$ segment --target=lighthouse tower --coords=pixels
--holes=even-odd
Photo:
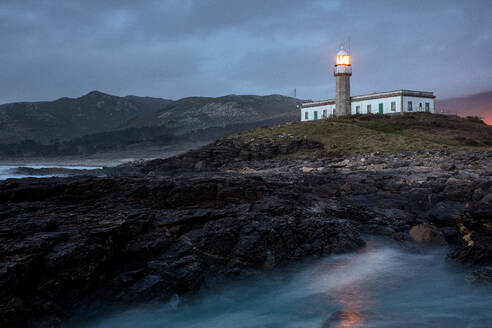
[[[334,71],[334,75],[336,79],[336,102],[335,115],[338,116],[351,115],[350,83],[350,77],[352,73],[351,61],[349,53],[342,47],[336,56],[336,61]]]

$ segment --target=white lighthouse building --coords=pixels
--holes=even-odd
[[[301,121],[307,121],[316,120],[333,116],[342,116],[360,114],[395,114],[409,112],[435,112],[434,102],[435,98],[433,92],[405,90],[404,89],[356,96],[350,96],[350,78],[352,74],[351,58],[349,53],[342,47],[336,56],[334,71],[334,75],[336,79],[336,98],[321,101],[305,103],[301,105]]]

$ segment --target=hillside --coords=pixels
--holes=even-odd
[[[54,101],[9,103],[0,106],[0,139],[2,144],[16,143],[26,140],[33,140],[40,143],[51,143],[58,140],[66,140],[89,134],[112,130],[133,118],[156,110],[163,107],[171,102],[171,100],[156,98],[131,96],[119,97],[106,94],[97,91],[93,91],[79,98],[69,98],[65,97]]]
[[[161,109],[173,102],[173,100],[160,98],[148,97],[144,97],[132,95],[130,95],[123,97],[123,98],[137,104],[141,105],[145,110],[144,114],[147,113],[156,111]]]
[[[484,118],[487,124],[492,125],[492,91],[485,92],[462,97],[441,100],[437,99],[436,102],[436,107],[439,113],[453,114],[463,116],[476,116]]]
[[[242,124],[274,119],[280,122],[295,121],[299,119],[299,115],[296,107],[301,101],[294,98],[278,95],[261,96],[247,95],[230,95],[218,98],[200,97],[194,97],[184,98],[174,102],[161,110],[133,119],[122,127],[127,128],[136,128],[154,126],[165,126],[168,131],[178,135],[185,134],[195,130],[217,127],[225,127],[232,124]]]
[[[305,139],[322,143],[325,153],[342,153],[401,152],[429,150],[473,150],[492,149],[492,126],[487,125],[477,119],[422,113],[413,113],[402,115],[360,115],[354,116],[349,119],[331,119],[287,124],[265,128],[259,128],[228,137],[232,139],[239,139],[242,144],[268,144],[277,142],[283,139]]]
[[[170,146],[177,147],[191,143],[202,143],[257,127],[295,121],[299,119],[296,105],[301,101],[296,99],[277,95],[267,96],[238,96],[234,95],[217,98],[206,98],[200,97],[186,98],[173,102],[166,106],[160,106],[163,100],[154,98],[130,96],[116,100],[120,102],[129,102],[133,106],[147,109],[146,113],[105,131],[87,134],[47,145],[35,140],[10,143],[0,143],[0,155],[11,157],[82,155],[106,152],[122,151],[137,147],[141,149],[158,146]]]

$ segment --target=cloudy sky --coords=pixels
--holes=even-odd
[[[350,37],[353,66],[352,95],[403,88],[434,91],[440,99],[492,89],[492,4],[490,0],[477,1],[427,0],[398,1],[260,0],[184,0],[134,1],[0,0],[0,103],[25,100],[50,100],[65,96],[77,97],[94,89],[121,96],[131,94],[177,99],[188,96],[219,96],[229,94],[277,94],[293,95],[293,89],[297,87],[297,97],[304,99],[321,99],[334,97],[333,58],[341,42]]]

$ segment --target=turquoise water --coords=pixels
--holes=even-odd
[[[186,299],[175,296],[168,303],[139,305],[128,309],[110,312],[94,317],[80,316],[64,326],[69,327],[161,327],[192,328],[233,327],[242,328],[265,327],[270,328],[279,327],[324,327],[323,324],[332,313],[339,310],[347,311],[348,315],[341,320],[332,322],[330,327],[492,327],[492,286],[466,283],[465,276],[469,269],[445,261],[445,249],[429,249],[419,252],[408,252],[379,241],[370,241],[367,247],[355,253],[328,257],[291,266],[278,271],[259,275],[253,278],[206,289]]]
[[[14,166],[0,165],[0,180],[3,180],[11,178],[37,177],[40,178],[44,177],[61,176],[65,175],[52,175],[34,176],[22,175],[14,174],[13,171],[16,167],[17,168],[22,166]],[[47,165],[26,165],[21,167],[40,168],[58,168],[81,169],[97,169],[103,167],[83,166],[69,166]]]

